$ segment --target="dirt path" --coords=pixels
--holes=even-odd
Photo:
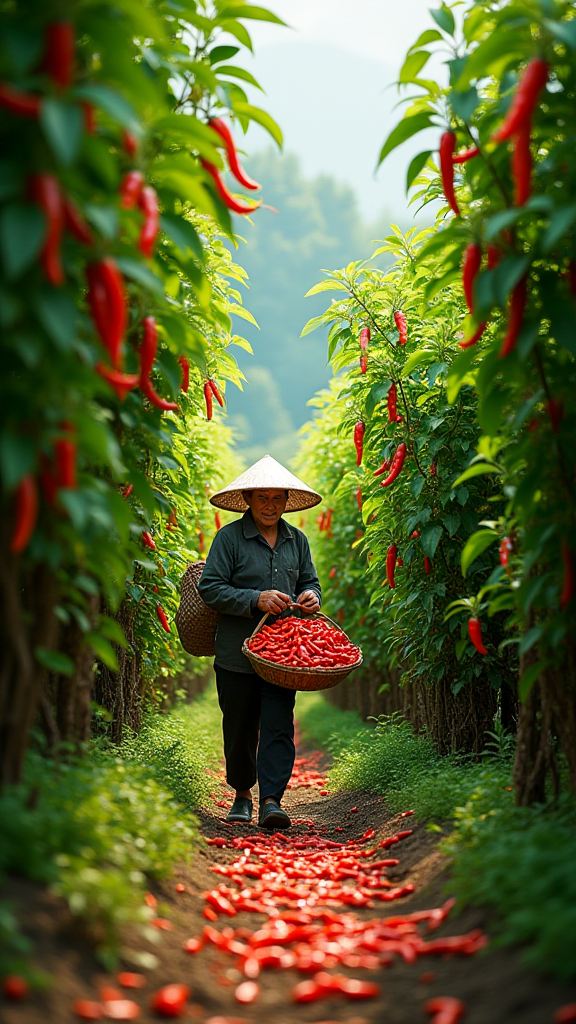
[[[160,943],[148,946],[159,958],[159,966],[146,972],[146,985],[140,992],[123,994],[139,1003],[142,1022],[159,1020],[148,1008],[150,994],[166,983],[185,982],[193,991],[184,1019],[213,1024],[290,1024],[326,1022],[408,1024],[430,1020],[423,1009],[428,998],[453,995],[466,1003],[465,1024],[548,1024],[558,1006],[575,1001],[574,989],[540,977],[520,966],[517,952],[481,946],[488,926],[484,912],[474,909],[397,926],[391,923],[383,930],[382,919],[445,906],[446,863],[437,846],[437,837],[412,816],[389,815],[381,797],[359,793],[323,794],[320,755],[308,755],[299,767],[284,803],[295,822],[286,839],[258,834],[257,827],[225,825],[224,787],[215,779],[214,813],[201,815],[201,828],[207,840],[224,837],[226,847],[203,843],[191,866],[155,893],[158,917],[168,921],[167,930],[159,929]],[[90,946],[84,940],[61,902],[29,884],[17,883],[15,896],[26,899],[29,911],[23,922],[36,941],[36,964],[55,978],[52,986],[21,1005],[2,1006],[4,1024],[64,1024],[75,1019],[71,1006],[78,997],[97,999],[102,985],[115,981],[97,969]],[[329,974],[379,985],[379,996],[358,1001],[330,992],[311,1003],[294,1004],[294,986],[328,968]],[[276,927],[264,944],[277,948],[268,959],[283,957],[281,969],[262,966],[256,981],[259,991],[255,1002],[244,1006],[235,999],[236,988],[259,969],[251,955],[247,964],[246,951],[262,948],[252,938],[254,931]],[[279,909],[287,924],[274,926],[274,905],[257,908],[271,882],[257,878],[263,861],[283,863]],[[253,902],[249,911],[241,901],[234,916],[219,912],[216,922],[207,920],[205,893],[224,885],[225,899]],[[475,931],[465,954],[433,955],[422,946],[447,936],[461,936]],[[204,936],[203,949],[190,955],[183,947],[187,939]],[[372,871],[370,865],[385,858],[399,861]],[[217,947],[225,939],[232,940],[232,951]],[[407,830],[410,834],[388,845],[386,841]],[[290,942],[286,928],[299,928]],[[401,941],[407,936],[417,957]],[[348,871],[350,876],[334,881],[334,875]],[[310,881],[311,869],[321,876]]]

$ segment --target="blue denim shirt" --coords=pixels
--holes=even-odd
[[[274,589],[289,595],[295,600],[305,590],[313,590],[321,602],[321,588],[312,560],[308,541],[304,533],[280,518],[276,543],[273,549],[258,530],[251,511],[247,510],[241,518],[221,528],[214,537],[198,587],[199,593],[207,605],[218,612],[218,618],[215,649],[215,663],[231,671],[251,673],[253,669],[249,661],[241,652],[243,642],[252,632],[263,614],[256,606],[261,592]]]

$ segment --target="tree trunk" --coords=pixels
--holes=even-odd
[[[95,682],[95,700],[111,715],[111,725],[107,731],[111,741],[119,745],[122,741],[124,726],[128,725],[134,732],[138,732],[140,727],[143,684],[141,673],[142,658],[134,640],[134,621],[136,613],[133,604],[126,601],[121,605],[116,617],[122,627],[129,644],[128,649],[114,644],[117,655],[119,668],[117,672],[111,670],[99,662]]]

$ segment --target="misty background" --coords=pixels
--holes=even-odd
[[[277,0],[269,5],[291,28],[253,21],[254,56],[245,65],[262,85],[265,95],[248,86],[250,102],[269,110],[285,134],[282,154],[262,129],[252,125],[245,140],[236,126],[237,145],[254,155],[244,161],[250,175],[261,183],[263,203],[278,210],[259,209],[251,224],[242,219],[236,226],[243,240],[235,257],[249,274],[249,290],[243,293],[244,303],[257,320],[260,330],[238,319],[234,330],[250,340],[254,356],[235,348],[234,353],[248,381],[242,392],[230,385],[227,389],[228,421],[237,434],[239,448],[249,464],[267,452],[288,463],[296,448],[296,431],[313,413],[306,403],[331,377],[327,363],[326,331],[320,330],[300,340],[303,324],[328,306],[326,293],[305,300],[304,295],[322,277],[321,270],[339,268],[354,260],[368,258],[394,222],[404,230],[415,224],[413,209],[408,207],[405,189],[406,172],[412,157],[426,147],[427,140],[410,141],[395,151],[375,174],[379,150],[387,134],[402,115],[395,83],[406,52],[422,31],[433,26],[425,0],[356,0],[352,6],[347,0]],[[430,213],[417,219],[419,227],[430,222]],[[437,132],[430,133],[431,149],[436,143]]]

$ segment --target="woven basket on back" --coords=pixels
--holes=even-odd
[[[330,668],[286,666],[266,659],[249,650],[248,641],[260,631],[268,617],[268,612],[261,620],[249,638],[245,640],[242,649],[243,654],[249,659],[255,671],[267,681],[276,685],[295,690],[306,691],[315,691],[327,689],[335,686],[339,683],[354,669],[359,667],[363,662],[361,652],[358,660],[351,665],[346,665],[339,668]],[[337,623],[321,612],[313,613],[308,617],[323,619],[329,622],[349,639],[346,634]]]
[[[199,561],[189,564],[182,578],[180,594],[180,604],[175,617],[175,621],[181,643],[186,651],[190,654],[197,657],[215,655],[215,637],[217,621],[217,612],[207,606],[198,592],[198,583],[205,565],[205,561]]]

